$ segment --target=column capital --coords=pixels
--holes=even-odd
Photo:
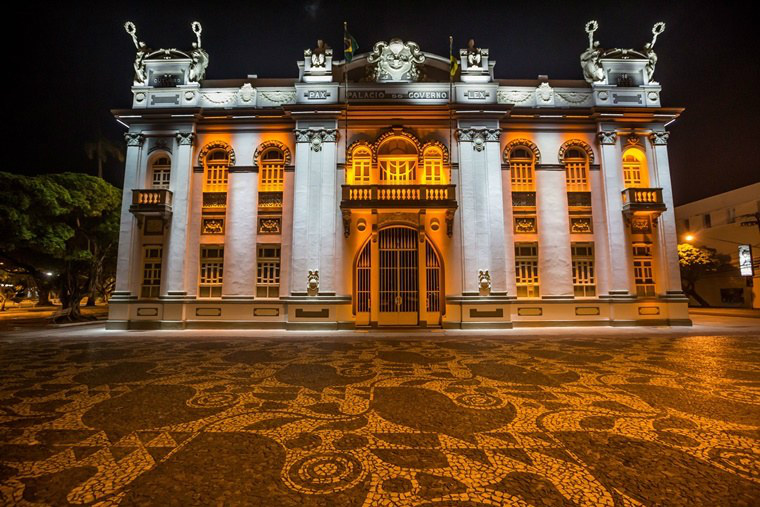
[[[176,135],[179,145],[193,145],[195,137],[195,134],[192,132],[178,132]]]
[[[669,136],[669,131],[654,131],[649,134],[650,141],[651,141],[653,145],[667,145],[668,140]]]
[[[617,131],[601,131],[597,133],[597,137],[599,141],[602,145],[612,145],[616,144],[617,140]]]
[[[461,128],[456,130],[457,139],[461,142],[472,142],[474,151],[484,151],[486,142],[498,142],[500,137],[501,132],[500,129],[482,128]]]
[[[124,134],[124,138],[126,142],[128,147],[131,146],[142,146],[145,140],[144,134],[140,133],[129,132]]]
[[[334,143],[337,139],[338,133],[338,129],[330,129],[320,128],[318,129],[310,128],[304,129],[295,129],[296,143],[309,143],[311,150],[317,152],[321,151],[323,143],[330,142]]]

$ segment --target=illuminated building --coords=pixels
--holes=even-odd
[[[297,79],[194,80],[194,54],[169,49],[139,56],[132,108],[113,112],[129,128],[116,293],[111,301],[110,328],[249,327],[302,329],[400,326],[476,328],[559,325],[689,324],[686,299],[681,291],[665,129],[683,110],[660,106],[660,85],[652,80],[653,64],[644,51],[602,50],[583,60],[594,76],[582,81],[548,79],[496,80],[489,51],[472,45],[459,51],[459,67],[450,81],[450,58],[424,52],[415,44],[393,39],[347,61],[333,61],[332,50],[322,45],[303,54]]]

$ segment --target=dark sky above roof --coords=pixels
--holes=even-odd
[[[295,2],[271,1],[263,2],[101,2],[91,5],[68,2],[48,5],[26,4],[5,19],[24,29],[23,36],[10,47],[12,65],[6,66],[6,96],[20,107],[12,133],[14,147],[21,146],[25,157],[15,158],[7,170],[32,174],[68,170],[95,173],[96,164],[85,156],[84,143],[98,137],[98,131],[120,143],[122,129],[108,110],[130,106],[134,47],[122,24],[129,19],[136,23],[139,37],[153,47],[189,48],[194,37],[189,24],[195,19],[203,24],[203,45],[210,54],[209,79],[243,78],[248,74],[274,78],[297,77],[296,62],[318,37],[325,39],[342,59],[342,23],[345,19],[364,53],[374,42],[396,36],[417,42],[424,51],[447,55],[449,34],[454,36],[455,48],[463,47],[470,36],[497,61],[495,72],[497,79],[533,78],[542,73],[554,79],[582,79],[578,56],[588,42],[583,23],[593,18],[600,22],[597,38],[604,47],[640,47],[651,38],[652,24],[665,20],[668,28],[657,40],[658,63],[655,78],[663,85],[662,105],[683,107],[687,110],[671,127],[670,148],[672,177],[677,205],[760,180],[760,131],[758,127],[760,67],[754,48],[757,38],[749,3],[691,2],[545,2],[485,1],[345,2],[317,0]],[[107,165],[106,179],[121,185],[121,164],[112,162]]]

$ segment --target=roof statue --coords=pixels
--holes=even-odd
[[[317,46],[313,49],[307,49],[304,53],[305,56],[310,58],[312,68],[324,68],[327,60],[326,58],[327,54],[332,55],[332,50],[329,45],[327,45],[323,39],[317,39]]]
[[[137,50],[134,65],[135,74],[134,79],[134,85],[147,85],[147,75],[145,71],[145,60],[152,50],[143,42],[138,41],[136,34],[136,27],[134,23],[128,20],[124,25],[125,31],[131,36]]]
[[[418,81],[420,77],[418,66],[425,61],[425,56],[416,43],[410,41],[405,43],[400,38],[393,38],[388,42],[381,41],[375,44],[371,53],[367,58],[368,63],[375,65],[371,67],[369,79],[379,82],[411,82]]]
[[[481,67],[482,57],[482,50],[476,47],[474,39],[468,39],[467,50],[467,59],[468,67],[475,68]]]
[[[600,47],[600,43],[594,40],[594,33],[599,27],[597,20],[591,20],[585,24],[585,30],[588,35],[589,41],[589,47],[580,55],[580,60],[583,71],[584,79],[590,84],[597,82],[603,82],[605,78],[604,71],[601,66],[599,60],[603,51]]]
[[[201,40],[202,26],[197,20],[191,23],[191,27],[197,38],[197,42],[192,43],[192,48],[190,55],[192,62],[190,66],[188,78],[190,82],[197,82],[202,81],[205,77],[205,73],[209,60],[209,55],[201,46]]]
[[[584,78],[589,84],[615,84],[619,86],[628,86],[654,83],[653,77],[657,56],[653,49],[657,36],[664,32],[665,22],[657,22],[652,29],[653,38],[651,42],[647,42],[641,50],[620,48],[602,49],[598,41],[594,41],[594,33],[598,28],[598,21],[592,20],[585,24],[585,29],[589,37],[589,46],[580,56],[581,65],[583,70]],[[618,61],[621,65],[613,65],[611,61]],[[618,67],[613,71],[612,66]],[[627,64],[622,62],[632,62]]]

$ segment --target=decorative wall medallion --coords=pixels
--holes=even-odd
[[[478,282],[480,295],[485,296],[489,295],[491,291],[492,285],[491,278],[489,270],[478,270]]]
[[[140,92],[135,94],[135,101],[139,103],[140,102],[144,101],[146,97],[146,95],[144,92]]]
[[[224,218],[203,218],[202,221],[201,233],[204,235],[219,235],[224,234]]]
[[[187,91],[186,93],[185,91],[184,97],[186,101],[190,101],[194,99],[195,95],[195,92],[191,91]]]
[[[437,218],[433,218],[430,222],[430,227],[432,231],[438,231],[440,227],[440,223],[438,219]]]
[[[281,217],[258,217],[258,234],[281,234]]]
[[[357,222],[356,227],[359,232],[361,232],[365,231],[367,227],[367,223],[365,219],[364,218],[360,218]]]
[[[570,217],[570,233],[593,233],[593,228],[592,221],[591,217]]]
[[[514,229],[515,233],[537,233],[536,217],[514,217]]]
[[[319,270],[309,270],[307,277],[307,293],[311,296],[316,295],[319,291]]]
[[[607,91],[599,91],[597,94],[597,96],[600,100],[605,101],[609,98],[609,95]]]
[[[295,100],[296,95],[295,91],[260,91],[260,95],[267,100],[272,103],[280,105],[280,104],[293,103]]]
[[[127,146],[142,146],[146,137],[141,133],[135,133],[129,132],[124,134],[124,138],[126,142]]]
[[[630,218],[631,232],[635,234],[647,234],[651,233],[651,220],[649,215],[635,215]]]
[[[553,90],[548,82],[543,82],[537,87],[536,91],[536,95],[537,103],[542,104],[548,104],[552,102],[553,96]]]
[[[240,102],[245,103],[250,103],[254,100],[255,96],[255,91],[250,83],[246,83],[241,86],[238,92],[238,97]]]
[[[668,140],[669,136],[669,132],[665,131],[653,131],[649,136],[650,139],[653,145],[667,145]]]
[[[658,93],[653,91],[650,91],[647,96],[650,101],[657,101],[659,98]]]
[[[613,131],[601,131],[596,134],[601,144],[611,145],[616,143],[617,139],[617,132]]]
[[[425,61],[425,56],[416,43],[410,41],[405,43],[400,39],[394,38],[387,42],[382,41],[375,44],[371,53],[367,58],[367,62],[374,65],[369,72],[369,78],[377,82],[411,82],[418,81],[420,76],[418,66]]]
[[[630,133],[626,138],[627,144],[630,145],[638,145],[640,141],[640,140],[639,136],[635,133]]]

